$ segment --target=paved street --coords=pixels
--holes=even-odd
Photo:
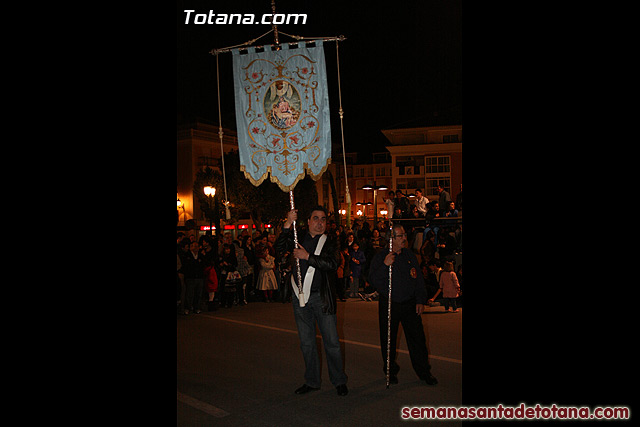
[[[433,373],[440,383],[431,387],[418,379],[411,366],[404,336],[400,331],[398,348],[399,384],[386,388],[378,336],[377,303],[352,299],[345,302],[338,302],[338,332],[341,340],[349,391],[348,396],[338,396],[328,377],[323,348],[321,352],[323,380],[321,390],[297,396],[293,391],[304,383],[304,367],[291,304],[254,302],[247,305],[187,316],[177,315],[177,426],[274,426],[405,425],[400,416],[402,406],[460,406],[462,397],[462,309],[457,313],[444,313],[442,307],[428,307],[422,316]],[[447,425],[461,424],[448,421]]]

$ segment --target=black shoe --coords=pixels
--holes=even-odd
[[[314,388],[305,384],[299,388],[295,390],[295,394],[304,394],[311,391],[316,391],[320,389],[318,388]]]
[[[389,379],[389,383],[392,384],[398,384],[398,379],[396,375],[390,375]]]
[[[343,396],[348,394],[348,390],[346,384],[342,384],[336,387],[338,395]]]
[[[431,373],[428,373],[426,377],[422,379],[429,385],[434,385],[438,384],[438,382],[436,378],[431,375]]]

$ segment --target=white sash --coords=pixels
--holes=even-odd
[[[307,270],[305,276],[303,283],[303,299],[301,299],[298,293],[299,291],[294,278],[295,271],[292,272],[291,277],[291,283],[294,292],[298,298],[300,305],[300,307],[304,307],[308,301],[310,296],[310,290],[314,275],[315,271],[315,268],[309,265]],[[327,234],[322,234],[313,255],[320,255],[322,249],[325,242],[327,238]]]

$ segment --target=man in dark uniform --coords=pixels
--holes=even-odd
[[[294,238],[292,228],[293,221],[297,221],[297,210],[289,211],[281,233],[275,244],[278,253],[282,254],[288,251],[292,253],[294,259],[299,259],[302,280],[307,286],[304,291],[305,304],[301,308],[297,286],[294,286],[292,303],[302,351],[305,363],[305,384],[294,391],[297,395],[320,389],[320,365],[316,343],[316,322],[321,333],[326,356],[329,376],[332,383],[337,388],[337,394],[343,396],[349,392],[346,385],[347,377],[343,368],[342,357],[337,329],[335,285],[332,281],[338,266],[337,257],[337,248],[335,238],[325,235],[327,215],[325,208],[319,206],[313,209],[308,220],[308,231],[299,234],[298,248],[294,248]],[[295,264],[282,286],[292,286],[292,274],[297,282]],[[318,252],[319,244],[323,245]]]
[[[373,259],[370,268],[369,279],[380,295],[378,309],[381,348],[383,363],[383,370],[386,374],[388,314],[389,277],[389,266],[392,264],[391,325],[390,383],[397,384],[397,375],[399,367],[395,360],[396,356],[396,343],[399,324],[402,323],[413,368],[420,379],[431,385],[437,384],[436,378],[431,375],[425,336],[423,328],[421,315],[427,302],[427,297],[422,272],[416,256],[407,247],[407,236],[404,229],[401,225],[394,225],[392,238],[393,251],[383,250],[379,251]]]

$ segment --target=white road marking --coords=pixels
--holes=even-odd
[[[231,414],[221,409],[187,395],[178,391],[177,394],[177,400],[182,402],[197,409],[215,417],[219,418],[224,417]]]
[[[258,327],[283,332],[298,334],[297,330],[286,329],[260,324],[221,317],[208,315],[204,315],[204,317],[250,326]],[[349,344],[361,346],[370,348],[379,349],[379,345],[375,345],[366,343],[343,339],[339,341]],[[432,359],[442,360],[448,362],[462,364],[462,360],[429,354],[429,358]],[[409,354],[408,350],[398,349],[396,351],[400,353]],[[322,338],[318,334],[317,337]]]

